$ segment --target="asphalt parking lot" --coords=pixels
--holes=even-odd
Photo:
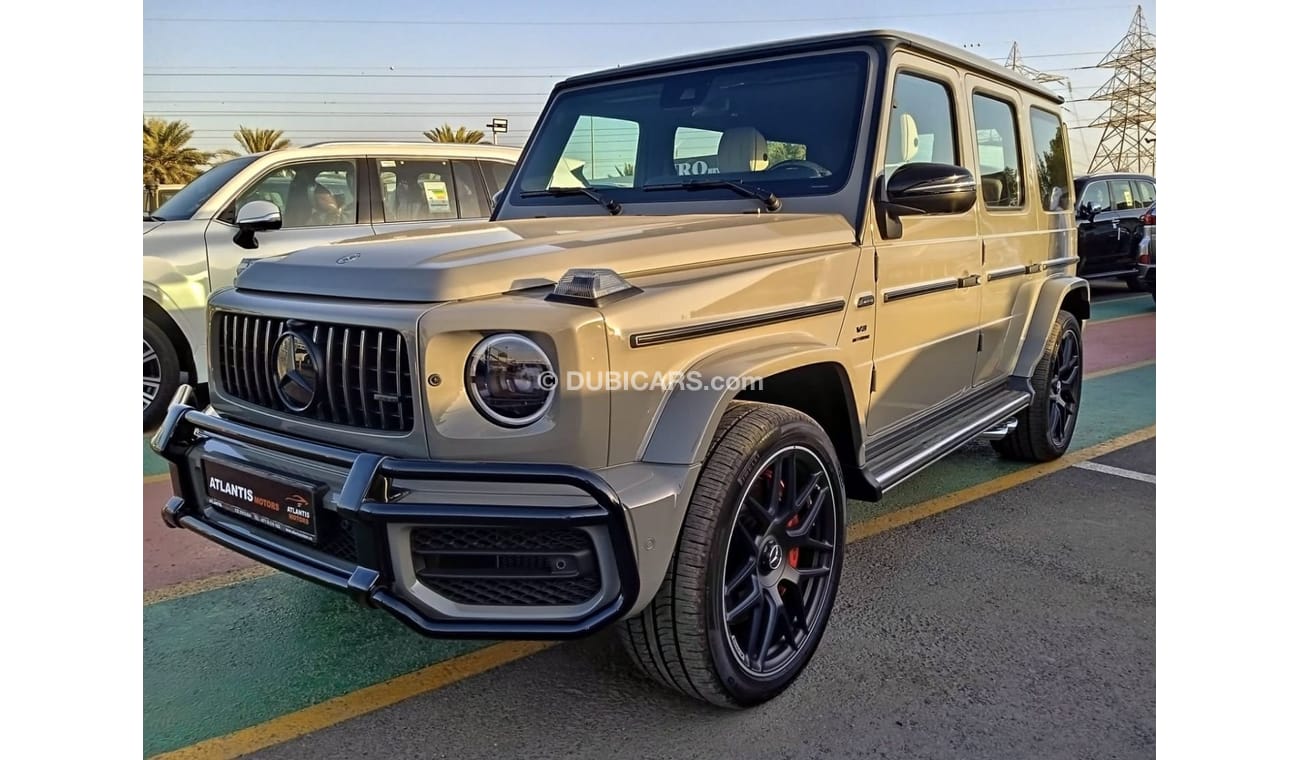
[[[1049,466],[1027,467],[997,459],[986,444],[973,444],[907,482],[878,504],[851,504],[848,561],[832,625],[815,660],[795,687],[768,705],[743,713],[718,711],[668,693],[636,676],[610,636],[562,645],[429,641],[324,589],[266,569],[181,531],[164,529],[158,513],[170,490],[157,459],[144,456],[144,735],[146,756],[201,758],[264,757],[837,757],[1033,758],[1146,757],[1154,755],[1155,517],[1155,309],[1150,297],[1099,282],[1085,338],[1083,409],[1070,453]]]
[[[844,758],[1135,758],[1155,755],[1155,485],[1133,477],[1074,466],[913,524],[857,541],[850,547],[835,617],[816,658],[798,683],[778,699],[746,713],[711,709],[672,695],[634,674],[611,635],[560,647],[257,754],[260,758],[455,757]],[[1099,463],[1154,478],[1155,438],[1095,459]]]

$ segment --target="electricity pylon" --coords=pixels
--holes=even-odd
[[[1125,36],[1095,67],[1115,70],[1110,79],[1088,99],[1110,103],[1107,110],[1089,126],[1103,128],[1103,133],[1089,168],[1090,172],[1112,170],[1155,174],[1155,38],[1147,27],[1141,6],[1139,5]]]

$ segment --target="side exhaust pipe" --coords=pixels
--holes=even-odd
[[[979,438],[982,440],[1000,440],[1004,438],[1016,429],[1017,425],[1017,419],[1011,418],[996,426],[980,434]]]

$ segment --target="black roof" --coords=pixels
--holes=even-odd
[[[1057,103],[1064,103],[1064,98],[1046,87],[992,61],[955,46],[919,35],[899,31],[880,29],[795,38],[716,50],[656,60],[576,75],[560,82],[558,86],[587,84],[630,76],[648,74],[694,66],[769,55],[807,51],[867,43],[885,43],[926,53],[1034,93]]]

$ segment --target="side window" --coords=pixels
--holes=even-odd
[[[1030,121],[1033,156],[1042,206],[1046,212],[1069,212],[1073,207],[1070,197],[1071,174],[1068,162],[1065,128],[1057,115],[1035,108],[1030,108]]]
[[[712,174],[719,173],[718,158],[719,147],[723,133],[719,131],[687,127],[678,127],[675,132],[673,142],[673,167],[676,175],[681,176]]]
[[[484,171],[485,178],[489,186],[488,190],[492,193],[498,192],[505,187],[514,169],[513,165],[495,161],[480,161],[480,165]]]
[[[1107,212],[1113,210],[1108,182],[1103,182],[1090,183],[1084,190],[1080,202],[1080,207],[1090,204],[1097,213]]]
[[[1132,183],[1136,191],[1138,203],[1143,208],[1149,208],[1155,199],[1155,188],[1153,184],[1144,180],[1137,180]]]
[[[478,175],[478,169],[474,161],[459,161],[453,161],[453,175],[455,186],[455,194],[459,204],[459,212],[460,218],[471,219],[486,218],[489,214],[488,201],[481,187]]]
[[[335,160],[294,164],[278,168],[263,177],[241,195],[222,215],[222,220],[234,223],[237,209],[252,200],[264,200],[275,204],[281,211],[284,229],[294,228],[354,224],[357,222],[356,186],[357,172],[354,160]]]
[[[637,160],[640,126],[637,122],[616,118],[584,115],[578,118],[558,164],[554,169],[548,187],[569,187],[580,186],[584,183],[608,187],[631,186],[633,182],[631,171]]]
[[[450,162],[443,160],[413,159],[379,159],[378,166],[381,193],[385,222],[396,222],[457,219],[457,210],[454,181]]]
[[[934,80],[907,73],[899,73],[895,81],[887,141],[885,174],[886,180],[902,164],[914,162],[926,162],[958,164],[954,132],[953,103],[951,94],[946,86]]]
[[[985,205],[991,208],[1019,208],[1023,206],[1024,182],[1022,175],[1018,132],[1013,106],[1006,102],[983,95],[976,94],[972,99],[978,152],[978,172]]]
[[[1135,193],[1132,187],[1132,183],[1127,180],[1112,180],[1110,183],[1110,191],[1115,210],[1120,211],[1131,210],[1138,207]]]

